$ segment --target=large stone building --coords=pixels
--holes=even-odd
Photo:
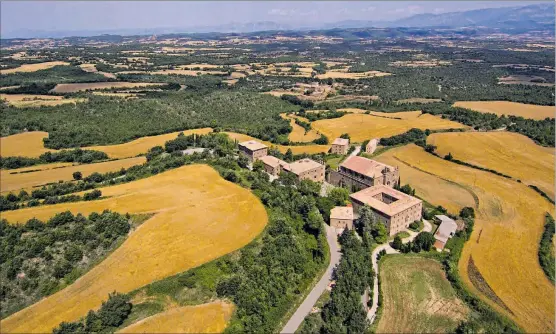
[[[379,185],[370,187],[349,195],[353,205],[354,212],[358,213],[362,206],[367,205],[372,209],[375,214],[376,219],[384,223],[390,236],[394,235],[406,229],[412,222],[421,220],[422,216],[422,201],[416,198],[396,190],[386,185]]]
[[[263,163],[265,172],[269,174],[274,176],[278,176],[285,166],[286,166],[290,165],[286,162],[273,156],[267,155],[260,158],[258,159]]]
[[[317,162],[307,158],[293,162],[287,165],[283,166],[283,171],[292,173],[296,175],[299,181],[306,179],[316,182],[323,182],[325,175],[325,166]]]
[[[353,225],[354,217],[353,207],[343,207],[337,206],[332,209],[330,213],[330,226],[334,228],[343,230],[346,228],[353,229]]]
[[[343,187],[345,186],[356,191],[369,187],[379,185],[384,185],[392,187],[398,183],[399,179],[399,168],[391,166],[373,160],[358,156],[350,156],[341,163],[337,171],[330,171],[329,176],[329,182],[334,185]]]
[[[349,149],[349,139],[340,138],[336,138],[332,144],[331,149],[331,153],[335,154],[339,154],[343,155],[347,154],[347,153]]]
[[[238,144],[239,151],[246,156],[251,162],[255,161],[264,156],[268,155],[268,147],[260,142],[253,140],[242,142]]]

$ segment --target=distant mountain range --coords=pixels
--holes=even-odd
[[[57,38],[73,36],[92,36],[104,34],[133,35],[141,35],[183,33],[207,33],[211,32],[224,33],[249,33],[267,31],[318,30],[358,28],[396,28],[400,27],[413,28],[441,28],[452,29],[469,27],[473,28],[502,29],[509,32],[519,32],[535,30],[546,30],[554,32],[555,24],[555,2],[546,3],[515,7],[490,8],[458,12],[435,14],[419,14],[393,21],[349,20],[331,23],[325,23],[317,25],[308,25],[280,23],[271,21],[243,23],[230,23],[221,25],[211,26],[140,29],[126,29],[95,31],[43,31],[23,30],[7,34],[1,38]]]

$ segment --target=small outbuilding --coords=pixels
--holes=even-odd
[[[343,207],[337,206],[332,209],[330,213],[330,226],[334,228],[343,230],[346,228],[353,229],[354,214],[353,207]]]
[[[435,221],[440,222],[440,224],[437,230],[434,235],[434,237],[436,240],[434,246],[437,250],[442,251],[444,248],[448,240],[455,235],[458,227],[457,223],[449,217],[445,215],[435,215]]]
[[[367,144],[365,148],[365,152],[369,154],[370,154],[374,153],[378,145],[379,141],[378,137],[373,139],[371,139]]]
[[[258,159],[263,163],[265,172],[269,174],[274,176],[278,176],[284,168],[285,167],[289,165],[288,163],[284,161],[273,156],[267,155],[260,158]]]

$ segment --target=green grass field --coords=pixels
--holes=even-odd
[[[377,333],[410,332],[442,333],[453,331],[461,320],[465,320],[469,313],[467,306],[457,298],[455,292],[447,279],[439,262],[416,255],[390,255],[384,258],[380,268],[381,289],[383,294],[383,312],[377,328]]]

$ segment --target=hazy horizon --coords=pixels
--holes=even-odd
[[[234,23],[273,22],[299,27],[350,20],[388,21],[400,19],[417,14],[430,13],[434,14],[488,8],[521,6],[548,1],[410,1],[369,1],[349,2],[331,1],[309,2],[276,1],[260,2],[238,1],[229,2],[129,1],[93,1],[89,2],[77,1],[1,1],[0,6],[0,26],[1,38],[26,38],[49,34],[80,33],[137,31],[170,28],[187,30],[199,27],[217,26]]]

